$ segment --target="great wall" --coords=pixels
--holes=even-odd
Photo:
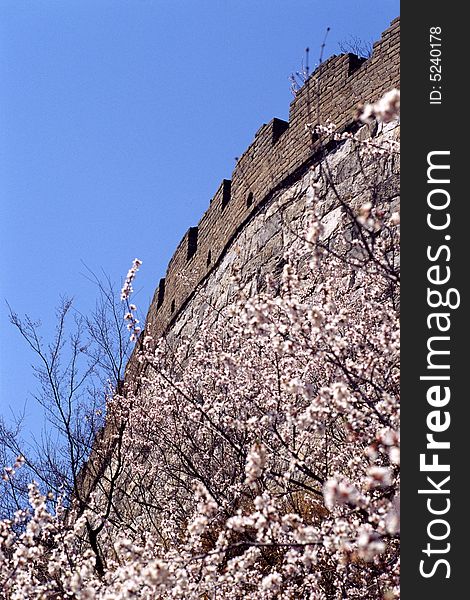
[[[254,218],[278,193],[302,178],[310,167],[318,162],[319,142],[313,141],[306,131],[307,124],[333,122],[339,131],[347,131],[354,123],[358,104],[375,101],[391,88],[399,87],[400,67],[399,53],[400,45],[400,20],[396,18],[373,46],[372,56],[367,59],[351,54],[330,57],[313,73],[291,103],[288,122],[275,118],[260,127],[253,142],[238,160],[230,180],[223,179],[208,208],[197,225],[187,230],[169,263],[165,277],[160,280],[149,309],[146,321],[146,334],[157,337],[168,331],[176,323],[197,290],[218,267],[235,240]],[[181,276],[186,273],[191,275],[190,279]]]
[[[368,139],[399,139],[399,122],[378,126],[357,125],[357,110],[360,103],[374,102],[390,89],[399,87],[400,69],[400,21],[397,17],[374,45],[372,57],[366,59],[350,54],[329,57],[310,77],[291,103],[288,122],[275,118],[259,129],[253,142],[239,159],[230,180],[224,179],[197,226],[189,228],[179,244],[156,290],[147,315],[146,324],[127,366],[123,389],[134,389],[146,365],[138,358],[144,336],[150,336],[154,339],[164,336],[170,347],[182,339],[196,339],[200,329],[212,325],[230,302],[233,294],[232,267],[237,262],[241,284],[254,293],[262,288],[268,275],[280,276],[285,252],[292,248],[305,228],[305,193],[312,179],[323,179],[317,210],[323,226],[323,240],[331,245],[344,242],[337,233],[343,213],[336,194],[342,194],[355,209],[370,198],[391,213],[399,207],[399,157],[391,155],[383,160],[374,156],[362,161],[349,141],[335,142],[325,146],[321,140],[316,140],[306,129],[309,124],[334,122],[337,132],[355,131]],[[108,463],[110,448],[106,442],[117,426],[107,420],[104,430],[97,437],[92,454],[82,474],[82,485],[86,496],[97,485]],[[330,183],[320,173],[327,162]]]
[[[187,229],[155,291],[142,332],[137,326],[131,284],[140,262],[136,258],[121,291],[123,319],[119,318],[113,295],[100,285],[103,300],[91,319],[82,320],[99,348],[80,347],[81,320],[77,321],[78,335],[72,335],[72,360],[61,366],[63,322],[70,303],[64,303],[55,340],[44,357],[36,323],[26,318],[24,327],[12,312],[11,319],[45,364],[36,371],[43,390],[37,399],[48,412],[52,430],[24,454],[39,457],[31,462],[20,454],[3,475],[9,495],[5,504],[11,517],[0,521],[0,598],[35,598],[204,600],[399,599],[400,590],[400,479],[399,475],[400,381],[400,117],[400,20],[394,19],[367,59],[351,54],[333,56],[320,65],[296,93],[286,122],[277,118],[261,126],[229,178],[223,180],[198,224]],[[21,418],[12,433],[3,426],[3,456],[17,455]],[[102,390],[101,357],[114,367],[114,351],[121,361]],[[122,375],[123,337],[136,343]],[[93,361],[80,376],[76,366],[82,352]],[[26,462],[26,478],[14,479],[15,471]],[[27,491],[30,506],[22,508]]]

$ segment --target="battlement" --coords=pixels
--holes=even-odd
[[[349,54],[330,57],[312,74],[291,103],[288,122],[275,118],[260,127],[250,145],[238,160],[230,180],[223,180],[197,226],[190,227],[182,239],[169,263],[165,277],[161,279],[148,312],[146,332],[155,337],[162,335],[174,321],[197,287],[217,265],[236,234],[264,202],[285,183],[310,166],[319,148],[307,133],[306,125],[333,121],[340,131],[352,125],[359,102],[373,102],[390,89],[400,85],[400,21],[397,17],[374,45],[372,57],[365,59]]]

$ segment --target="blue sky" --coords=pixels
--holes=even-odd
[[[37,428],[41,417],[29,394],[37,387],[30,370],[34,357],[8,321],[5,300],[19,313],[42,319],[44,339],[51,335],[55,308],[61,295],[73,296],[81,313],[94,307],[95,288],[84,276],[84,263],[96,272],[102,269],[120,284],[135,256],[144,261],[135,286],[135,301],[144,312],[175,248],[187,228],[197,223],[222,179],[230,177],[237,157],[246,149],[260,125],[275,116],[286,119],[291,99],[288,74],[299,69],[306,45],[310,47],[313,67],[327,27],[331,27],[324,57],[339,52],[338,43],[352,35],[373,42],[399,12],[399,0],[326,1],[301,0],[0,0],[0,254],[0,414],[27,404],[28,426]]]

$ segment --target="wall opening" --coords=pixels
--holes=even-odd
[[[210,248],[207,255],[206,266],[209,267],[211,265],[212,261],[211,249],[210,251]]]
[[[250,192],[247,197],[246,204],[247,208],[251,207],[253,203],[253,198],[254,200],[253,194],[254,193]]]
[[[198,227],[191,227],[188,231],[188,237],[187,256],[187,260],[190,260],[197,250],[198,236]]]
[[[288,129],[289,125],[286,121],[276,118],[274,118],[272,122],[272,144],[275,144],[286,130]]]
[[[348,69],[348,76],[350,76],[362,66],[362,64],[369,58],[357,56],[356,54],[348,53],[349,62]]]
[[[157,309],[163,304],[165,292],[165,278],[161,278],[159,284],[158,288],[157,301]]]
[[[171,313],[174,313],[175,309],[175,300],[173,299],[171,303],[171,307],[170,309]]]
[[[229,203],[231,195],[231,180],[228,180],[224,179],[222,185],[222,208],[223,210],[228,203]]]

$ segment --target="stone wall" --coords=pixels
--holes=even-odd
[[[280,278],[286,252],[296,252],[304,237],[306,192],[312,180],[321,182],[320,195],[316,208],[323,225],[322,241],[332,249],[345,243],[345,230],[340,226],[343,215],[340,197],[346,199],[351,207],[356,208],[369,200],[389,213],[397,211],[399,200],[399,157],[393,155],[361,157],[352,141],[322,142],[314,140],[306,130],[307,123],[325,123],[328,118],[335,122],[339,131],[354,129],[361,139],[371,138],[378,145],[385,140],[399,138],[399,123],[359,128],[354,118],[359,102],[374,101],[390,89],[399,86],[399,20],[395,19],[374,47],[373,56],[366,61],[351,55],[331,57],[312,75],[291,104],[289,123],[275,119],[259,128],[254,141],[240,158],[230,180],[223,180],[197,227],[191,227],[180,242],[156,291],[148,312],[145,334],[155,338],[164,335],[170,348],[184,338],[195,340],[200,329],[212,325],[230,302],[236,289],[231,280],[235,264],[241,285],[253,293],[264,288],[268,275]],[[81,485],[86,496],[101,479],[111,458],[117,425],[107,420],[105,429],[95,441],[93,452],[81,476]],[[138,360],[139,341],[126,369],[126,381],[135,390],[139,372],[146,371],[146,365]]]
[[[348,204],[356,210],[367,201],[373,200],[374,205],[383,207],[386,216],[399,210],[399,160],[395,155],[380,157],[359,157],[351,140],[339,144],[317,165],[308,169],[298,180],[275,193],[269,201],[263,204],[236,235],[218,263],[190,295],[184,306],[175,317],[166,333],[167,339],[171,347],[181,339],[196,339],[200,328],[211,327],[230,303],[239,284],[249,297],[264,289],[268,276],[275,282],[279,280],[285,261],[286,251],[301,262],[305,249],[304,242],[307,224],[306,193],[313,180],[320,183],[319,198],[315,206],[323,228],[321,239],[330,249],[340,251],[348,232],[341,228],[344,212],[336,194],[348,199]],[[374,138],[377,144],[399,137],[399,124],[394,122],[378,129]],[[369,128],[364,125],[357,135],[368,138]],[[187,274],[186,281],[187,289],[192,289],[191,275]],[[237,274],[237,286],[231,279]],[[328,176],[324,171],[328,163]]]
[[[300,180],[311,166],[318,163],[325,149],[305,131],[308,123],[325,123],[328,119],[335,123],[338,131],[346,131],[354,122],[359,103],[375,101],[388,90],[399,85],[400,66],[399,53],[399,18],[396,18],[374,46],[372,56],[366,60],[351,54],[330,57],[311,76],[291,103],[288,122],[275,118],[259,129],[253,142],[238,160],[230,180],[223,180],[197,226],[189,229],[179,244],[169,263],[165,277],[161,279],[149,309],[146,321],[146,334],[157,337],[172,329],[176,332],[181,330],[180,321],[188,322],[188,313],[182,315],[198,289],[212,285],[215,273],[223,272],[232,257],[235,239],[242,252],[244,268],[250,269],[250,261],[263,264],[270,270],[272,262],[281,258],[283,245],[278,241],[283,234],[279,215],[268,220],[258,229],[260,211],[266,213],[270,204],[288,187]],[[343,180],[354,178],[354,167],[343,165]],[[253,260],[253,252],[258,258]]]

